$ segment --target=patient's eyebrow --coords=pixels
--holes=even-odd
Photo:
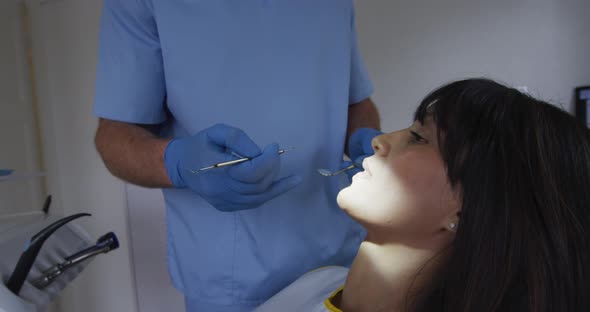
[[[426,118],[425,118],[423,123],[419,121],[414,123],[410,128],[410,130],[412,130],[416,132],[430,141],[431,140],[436,139],[436,126],[434,121],[432,117],[428,117]]]

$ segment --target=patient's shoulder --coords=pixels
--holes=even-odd
[[[299,279],[302,279],[306,277],[310,277],[312,276],[316,277],[321,275],[321,276],[325,275],[336,276],[343,274],[346,276],[349,270],[347,267],[339,266],[325,266],[310,271],[301,276]]]
[[[324,301],[328,298],[344,284],[349,268],[337,266],[329,266],[313,270],[305,274],[292,283],[255,310],[256,312],[271,311],[326,311],[324,305]]]

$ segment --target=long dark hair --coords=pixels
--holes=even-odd
[[[585,125],[559,108],[488,79],[468,79],[449,84],[429,94],[416,110],[415,119],[423,122],[429,116],[434,119],[438,131],[441,155],[446,165],[449,182],[462,191],[462,208],[458,230],[443,265],[417,306],[419,311],[471,311],[476,312],[499,311],[590,311],[590,133]]]

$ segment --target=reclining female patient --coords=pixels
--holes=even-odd
[[[560,109],[489,80],[471,79],[452,83],[433,92],[417,108],[414,122],[409,128],[376,137],[372,143],[376,154],[363,162],[364,171],[354,176],[352,184],[338,194],[338,203],[343,210],[365,227],[368,233],[350,269],[339,267],[326,267],[307,273],[261,306],[258,311],[590,311],[590,134],[585,125]]]

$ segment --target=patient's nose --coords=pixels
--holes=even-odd
[[[389,152],[391,148],[391,146],[387,139],[387,134],[381,134],[383,135],[376,136],[372,141],[372,146],[375,153],[375,155],[382,156],[386,156]]]

